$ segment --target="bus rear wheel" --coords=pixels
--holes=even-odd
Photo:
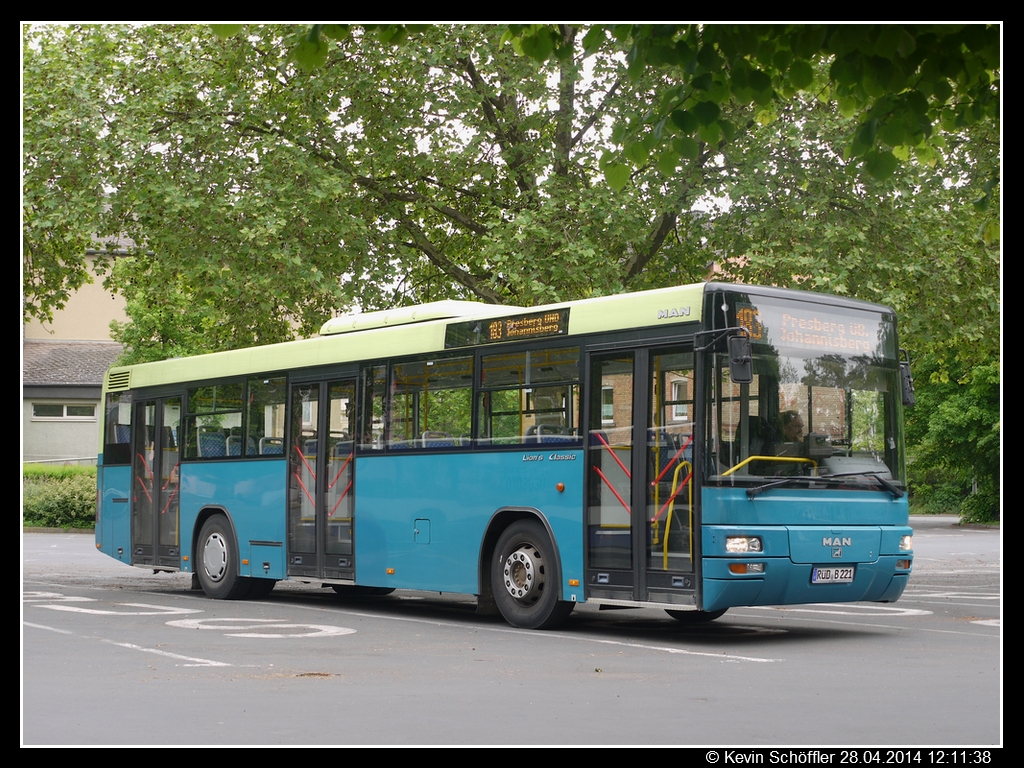
[[[204,523],[198,540],[197,555],[195,567],[201,587],[208,596],[215,599],[242,599],[248,594],[251,584],[249,579],[238,574],[237,552],[232,531],[226,518],[222,515],[214,515]]]
[[[707,623],[716,620],[726,613],[727,608],[714,611],[692,611],[666,610],[666,613],[674,619],[682,623],[689,624]]]
[[[574,603],[559,600],[559,586],[553,547],[546,532],[539,522],[529,519],[522,519],[512,523],[499,537],[492,560],[491,579],[493,594],[499,610],[508,623],[516,627],[534,629],[551,628],[562,622],[573,611]]]

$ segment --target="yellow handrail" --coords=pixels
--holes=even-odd
[[[731,474],[752,461],[759,460],[768,461],[776,463],[788,462],[791,463],[811,463],[816,470],[818,463],[811,459],[799,457],[769,456],[753,455],[728,470],[722,474],[723,477]]]
[[[663,570],[668,570],[668,549],[672,515],[673,515],[680,471],[687,466],[690,479],[688,483],[689,525],[690,560],[693,561],[693,529],[692,522],[693,496],[692,465],[686,461],[681,461],[674,472],[672,491],[668,513],[666,517],[666,534],[663,540]]]

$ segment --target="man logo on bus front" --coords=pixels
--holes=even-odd
[[[843,552],[842,547],[852,545],[852,538],[848,537],[823,537],[822,542],[823,546],[832,548],[832,558],[841,558]]]

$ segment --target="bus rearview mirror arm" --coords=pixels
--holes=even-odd
[[[727,338],[727,342],[730,364],[730,377],[733,383],[740,384],[749,384],[753,381],[752,366],[752,354],[749,330],[743,327],[736,327],[715,331],[701,332],[696,334],[695,338],[706,336],[712,336],[703,346],[695,346],[695,351],[700,352],[707,351],[719,343],[722,338]]]

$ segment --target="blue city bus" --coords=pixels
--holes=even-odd
[[[191,572],[208,596],[221,599],[260,598],[285,579],[328,585],[341,594],[383,594],[401,588],[476,595],[481,612],[498,611],[514,627],[551,628],[583,601],[611,607],[660,607],[680,621],[711,621],[733,606],[898,600],[908,582],[913,558],[906,492],[902,407],[913,401],[908,365],[898,347],[894,313],[880,304],[792,290],[712,282],[528,308],[450,301],[330,319],[317,338],[110,369],[103,384],[105,413],[99,457],[96,547],[113,558],[146,569]]]

